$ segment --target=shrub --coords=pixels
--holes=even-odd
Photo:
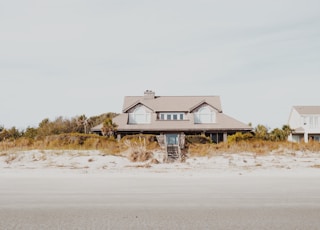
[[[153,150],[159,148],[159,145],[156,138],[156,135],[148,134],[137,134],[135,135],[129,135],[125,136],[122,138],[120,143],[121,147],[131,147],[134,145],[141,145],[143,144],[147,150]],[[128,144],[129,143],[131,144]]]
[[[149,151],[136,151],[138,150],[131,152],[129,155],[129,160],[133,162],[143,162],[149,160],[153,158],[153,153]]]
[[[210,138],[203,135],[187,135],[186,138],[186,143],[191,144],[205,144],[212,143],[212,140]]]
[[[230,143],[242,141],[249,140],[253,138],[253,135],[250,133],[244,133],[238,132],[233,135],[228,136],[228,143]]]

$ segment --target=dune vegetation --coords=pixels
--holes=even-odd
[[[52,121],[46,118],[41,121],[37,127],[29,127],[25,130],[19,130],[14,127],[7,129],[0,125],[0,152],[11,150],[26,150],[37,149],[44,150],[49,149],[72,150],[100,150],[107,154],[120,154],[128,150],[132,152],[132,159],[137,159],[141,156],[135,156],[134,153],[144,153],[145,158],[148,158],[148,153],[161,149],[156,140],[156,135],[139,135],[125,136],[119,141],[114,138],[114,133],[116,130],[116,125],[112,123],[112,118],[117,114],[113,113],[101,114],[103,115],[88,118],[84,115],[79,116],[69,119],[59,117]],[[320,143],[312,141],[308,143],[293,143],[286,141],[291,131],[289,127],[285,125],[281,128],[270,130],[266,127],[262,125],[258,125],[251,133],[236,133],[228,137],[228,141],[218,144],[212,143],[209,138],[201,135],[195,136],[186,136],[186,150],[188,156],[211,156],[221,153],[231,153],[250,152],[258,154],[265,154],[271,152],[278,152],[279,154],[284,151],[303,151],[320,152]],[[95,126],[103,122],[104,136],[101,136],[89,133],[90,128]]]

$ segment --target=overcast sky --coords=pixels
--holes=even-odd
[[[0,124],[8,128],[14,126],[21,129],[31,126],[36,126],[45,118],[54,119],[59,116],[68,118],[83,114],[87,116],[99,115],[108,112],[121,112],[124,96],[140,96],[147,89],[156,91],[156,95],[220,95],[224,113],[245,123],[262,124],[272,128],[280,127],[287,122],[292,105],[320,105],[320,0],[314,0],[160,0],[12,0],[8,1],[0,0]]]

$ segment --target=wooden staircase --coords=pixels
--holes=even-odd
[[[180,159],[180,147],[177,145],[168,145],[167,148],[167,152],[168,160],[170,161],[174,161]]]
[[[185,143],[185,136],[183,133],[179,135],[179,139],[178,143],[174,144],[168,144],[166,140],[166,136],[162,134],[156,136],[158,142],[160,146],[165,152],[164,162],[174,162],[178,160],[178,161],[185,162],[186,158]]]

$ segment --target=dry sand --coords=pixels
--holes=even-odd
[[[18,153],[9,161],[8,155],[1,155],[0,163],[0,229],[319,229],[320,223],[320,158],[317,153],[300,153],[280,155],[269,154],[264,156],[257,156],[248,153],[222,155],[210,158],[191,158],[185,163],[151,165],[143,163],[131,163],[125,157],[103,156],[97,151],[86,151],[54,152],[32,151]]]

